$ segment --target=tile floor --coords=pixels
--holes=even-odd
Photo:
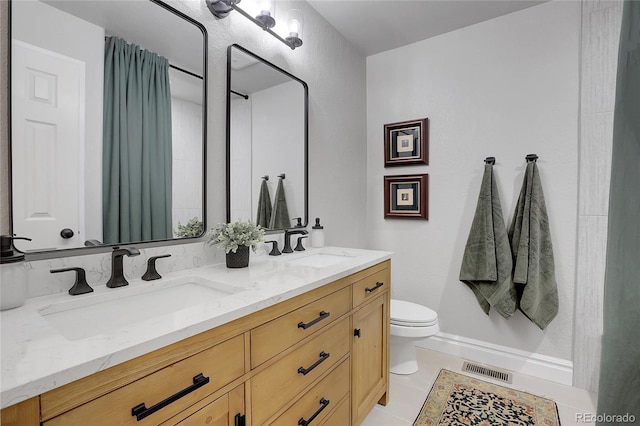
[[[596,394],[581,389],[559,384],[535,377],[513,372],[513,384],[508,384],[485,377],[460,372],[465,360],[457,357],[417,347],[417,356],[420,370],[412,375],[405,376],[390,374],[390,400],[386,407],[377,405],[363,422],[363,426],[397,426],[412,425],[420,410],[441,368],[476,377],[482,380],[510,387],[554,400],[557,404],[562,426],[590,424],[579,420],[578,413],[595,413],[597,402]]]

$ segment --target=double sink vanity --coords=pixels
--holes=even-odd
[[[285,256],[253,256],[249,268],[230,269],[218,264],[166,274],[158,281],[130,280],[129,286],[113,289],[98,285],[93,293],[77,296],[62,294],[30,298],[22,307],[2,312],[2,424],[59,425],[168,424],[250,425],[289,424],[358,425],[377,402],[385,403],[388,396],[388,360],[390,276],[390,252],[325,247]]]
[[[386,404],[388,396],[390,252],[322,247],[280,256],[253,255],[248,269],[227,269],[223,263],[169,273],[154,282],[130,277],[128,286],[110,289],[102,283],[90,293],[71,296],[67,292],[28,298],[23,306],[1,312],[1,425],[237,425],[359,425],[376,403]],[[108,253],[114,247],[132,244],[143,250],[177,238],[191,244],[216,219],[205,215],[206,195],[216,195],[217,182],[209,192],[204,178],[207,168],[224,167],[222,157],[205,163],[207,124],[208,35],[205,26],[187,14],[195,13],[181,3],[182,12],[159,0],[135,2],[9,2],[11,17],[11,132],[12,172],[12,235],[32,238],[15,248],[27,254],[27,261]],[[306,82],[231,41],[227,50],[226,223],[255,216],[259,188],[287,193],[287,204],[280,209],[296,230],[308,226],[308,187],[309,91]],[[159,185],[160,192],[178,194],[139,209],[154,215],[153,219],[115,203],[139,184],[127,180],[145,166],[109,153],[114,141],[106,137],[103,128],[118,128],[109,134],[130,134],[117,126],[127,124],[102,114],[109,97],[102,97],[108,84],[104,51],[117,34],[117,45],[141,48],[166,58],[171,83],[172,145],[178,156],[148,169],[165,172],[165,179],[145,178]],[[78,118],[78,122],[49,122],[49,115],[60,105],[73,106],[75,113],[54,116]],[[117,172],[105,179],[104,170],[124,170],[129,166],[136,171],[119,185]],[[161,228],[148,235],[137,232],[163,220]],[[268,225],[271,234],[290,228],[285,225]],[[49,59],[60,58],[60,79]],[[169,110],[167,104],[149,105],[150,110]],[[59,88],[62,83],[79,90],[70,93]],[[48,220],[32,221],[34,200],[37,215]],[[69,127],[65,135],[44,129],[60,129]],[[64,93],[65,102],[57,102],[57,92]],[[52,288],[37,282],[37,290]],[[65,206],[64,215],[53,206]],[[99,194],[110,193],[108,202]]]

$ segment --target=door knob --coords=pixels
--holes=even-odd
[[[60,231],[60,236],[65,239],[68,239],[73,237],[74,235],[74,231],[68,228],[65,228]]]

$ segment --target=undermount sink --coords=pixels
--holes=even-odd
[[[179,278],[163,280],[149,283],[131,283],[126,288],[110,289],[99,289],[105,292],[76,296],[71,300],[42,307],[37,312],[69,340],[78,340],[97,335],[111,332],[155,318],[234,294],[242,290],[197,276],[187,276]]]
[[[318,268],[322,268],[334,265],[346,261],[354,256],[348,255],[328,253],[316,253],[308,256],[303,257],[287,261],[287,263],[292,264],[303,266],[308,266]]]

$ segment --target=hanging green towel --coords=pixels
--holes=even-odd
[[[475,214],[465,249],[459,279],[470,287],[485,313],[489,314],[491,306],[504,317],[509,318],[515,311],[517,304],[517,293],[511,279],[512,263],[511,253],[496,183],[493,174],[493,165],[486,164]]]
[[[535,162],[528,162],[525,177],[509,232],[509,238],[514,261],[514,268],[513,279],[520,293],[519,308],[527,317],[543,330],[554,319],[558,311],[558,295],[556,282],[553,251],[546,207],[538,170]]]
[[[260,226],[264,228],[269,228],[272,212],[272,206],[267,181],[266,179],[263,179],[261,184],[258,202],[257,215],[256,225]]]
[[[269,228],[272,229],[283,229],[292,227],[289,215],[283,183],[283,179],[280,177],[276,191],[271,220]]]

